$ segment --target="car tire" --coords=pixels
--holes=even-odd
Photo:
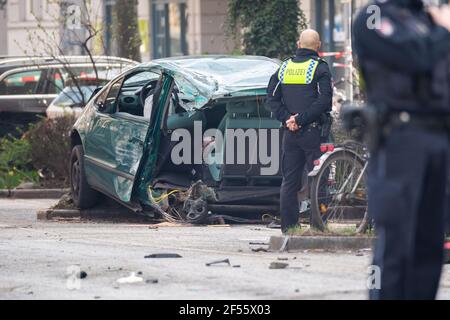
[[[99,197],[99,193],[90,187],[87,181],[85,172],[84,161],[84,153],[82,145],[77,145],[72,149],[70,165],[70,184],[72,197],[75,205],[80,209],[87,209],[93,207],[97,202]]]

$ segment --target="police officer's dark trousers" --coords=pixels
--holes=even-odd
[[[369,169],[369,213],[374,218],[377,238],[373,264],[381,270],[381,282],[377,283],[376,270],[372,277],[370,295],[370,299],[434,299],[438,288],[443,259],[444,225],[446,201],[445,192],[446,188],[448,151],[448,138],[446,134],[422,129],[402,127],[394,129],[379,150],[371,154]]]
[[[281,223],[282,231],[285,232],[291,227],[297,226],[299,215],[298,191],[302,188],[302,178],[305,167],[310,171],[313,169],[314,160],[320,158],[320,131],[318,127],[308,127],[295,132],[284,129],[282,148],[282,170],[283,180],[280,193],[280,199]]]

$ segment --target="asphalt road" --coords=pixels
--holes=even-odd
[[[328,253],[322,252],[280,253],[253,252],[251,248],[266,247],[261,245],[249,245],[250,242],[267,242],[270,236],[280,231],[257,226],[207,227],[160,227],[152,230],[147,224],[83,222],[79,221],[49,222],[36,222],[36,210],[49,207],[55,200],[10,200],[0,199],[0,299],[363,299],[367,297],[366,290],[367,268],[370,263],[370,252],[350,252]],[[450,299],[450,269],[447,264],[441,283],[439,298]],[[130,284],[119,284],[117,279],[129,276],[134,271],[144,281]],[[143,257],[155,253],[177,253],[183,258],[153,259]],[[229,258],[232,266],[220,265],[207,267],[206,262]],[[285,262],[290,265],[285,269],[269,269],[270,262]],[[78,270],[86,271],[87,278],[80,280],[72,275]]]

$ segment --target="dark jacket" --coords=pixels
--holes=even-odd
[[[421,1],[390,0],[386,1],[374,1],[360,10],[353,27],[354,39],[354,46],[365,81],[368,100],[373,105],[386,107],[390,109],[429,113],[448,112],[450,108],[449,93],[450,89],[449,68],[450,34],[445,28],[435,25],[423,8]],[[367,24],[373,14],[368,8],[375,3],[380,8],[381,18],[380,28],[368,28]]]
[[[297,122],[300,126],[305,126],[319,120],[322,114],[331,111],[333,90],[332,87],[331,73],[327,63],[318,57],[318,53],[312,50],[306,49],[298,49],[294,58],[292,58],[293,62],[304,62],[312,58],[319,60],[319,64],[316,70],[312,83],[308,85],[288,84],[280,84],[278,78],[278,70],[271,78],[268,87],[268,102],[277,119],[284,125],[287,120],[293,115],[298,113]]]

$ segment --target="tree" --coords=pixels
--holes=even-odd
[[[256,55],[261,55],[271,57],[284,58],[292,55],[295,51],[297,40],[299,36],[299,32],[307,28],[307,20],[298,0],[229,0],[228,7],[228,33],[235,37],[241,33],[243,50],[245,54]]]
[[[117,0],[114,7],[115,15],[115,24],[114,28],[117,45],[118,55],[121,57],[131,59],[137,61],[141,60],[140,48],[142,41],[139,32],[138,24],[137,1],[135,0],[131,1],[127,0]]]
[[[100,49],[101,53],[105,52],[105,47],[101,36],[102,32],[99,22],[100,17],[92,8],[92,0],[79,0],[77,5],[72,4],[66,0],[54,0],[53,5],[55,10],[49,13],[51,20],[61,27],[57,28],[53,27],[48,27],[44,20],[42,14],[36,15],[33,11],[33,16],[37,23],[34,30],[26,28],[28,41],[25,44],[19,43],[16,39],[15,42],[25,55],[31,58],[42,56],[47,56],[62,65],[62,69],[67,73],[69,81],[81,98],[81,104],[84,105],[89,97],[85,97],[84,91],[81,88],[81,83],[80,76],[72,70],[66,55],[68,48],[65,42],[69,42],[72,49],[76,48],[89,58],[96,79],[99,80],[99,76],[97,66],[95,60],[95,49],[93,43],[96,39],[102,47]],[[51,79],[48,79],[59,92],[65,88]]]

